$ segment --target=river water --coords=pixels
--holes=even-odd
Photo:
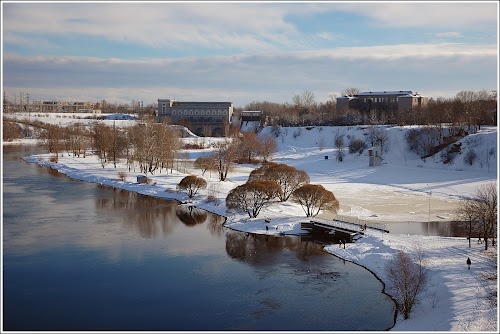
[[[42,331],[92,331],[96,330],[135,331],[262,331],[266,330],[301,331],[380,331],[392,327],[395,308],[392,300],[382,293],[383,284],[365,269],[325,253],[318,243],[302,241],[299,237],[280,237],[247,235],[224,228],[222,218],[198,209],[181,207],[175,203],[79,181],[74,181],[50,169],[21,161],[21,157],[41,152],[35,146],[6,146],[3,155],[3,317],[4,330]]]

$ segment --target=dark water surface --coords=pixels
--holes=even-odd
[[[381,292],[383,286],[371,273],[360,267],[325,253],[319,244],[301,241],[299,237],[272,237],[248,235],[223,228],[223,218],[197,209],[181,208],[175,203],[79,181],[73,181],[47,168],[19,161],[21,157],[36,153],[36,148],[27,146],[3,146],[3,311],[4,330],[49,331],[131,330],[136,331],[159,330],[165,331],[276,330],[381,331],[393,326],[394,303]]]

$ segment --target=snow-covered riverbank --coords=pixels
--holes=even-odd
[[[400,316],[392,331],[496,331],[498,322],[496,300],[497,293],[496,280],[490,280],[487,276],[496,273],[496,248],[490,247],[490,251],[485,252],[483,244],[474,243],[469,250],[466,238],[429,237],[410,235],[393,235],[368,229],[366,235],[355,243],[347,245],[346,249],[333,245],[324,247],[326,251],[367,268],[386,283],[385,262],[399,249],[410,253],[420,246],[425,251],[430,271],[430,284],[421,301],[414,309],[409,319],[405,320]],[[175,186],[186,174],[174,171],[174,174],[164,174],[151,177],[155,184],[137,184],[134,172],[123,181],[119,180],[117,170],[124,170],[124,166],[102,168],[95,157],[75,158],[67,155],[60,157],[58,163],[49,162],[50,154],[23,158],[25,161],[51,167],[74,179],[91,182],[167,199],[173,199],[183,202],[188,200],[186,194],[175,191]],[[300,233],[300,222],[307,221],[301,208],[293,203],[278,203],[267,208],[259,218],[249,219],[242,214],[228,213],[224,203],[225,194],[235,186],[244,182],[252,167],[243,165],[230,181],[219,183],[219,204],[207,201],[204,193],[188,201],[193,205],[227,217],[226,226],[233,229],[252,233],[271,234],[293,234]],[[469,271],[466,266],[465,259],[471,258],[473,265]],[[271,223],[267,224],[270,228],[266,230],[265,219],[270,219]]]
[[[456,210],[462,198],[471,197],[479,186],[497,181],[497,146],[498,136],[496,127],[485,127],[478,133],[465,137],[460,141],[463,153],[473,148],[479,157],[473,165],[467,164],[459,154],[451,164],[443,164],[438,156],[423,160],[406,149],[405,132],[409,129],[402,127],[385,127],[389,149],[383,153],[384,159],[381,167],[369,167],[367,154],[346,154],[342,162],[336,160],[337,149],[332,148],[335,136],[342,135],[346,138],[366,138],[369,128],[354,127],[312,127],[273,129],[265,128],[259,135],[273,135],[278,146],[272,160],[279,163],[285,163],[307,172],[313,184],[320,184],[334,193],[340,204],[340,215],[382,224],[386,222],[407,224],[434,221],[451,221],[457,218]],[[409,319],[403,320],[400,316],[392,331],[494,331],[498,330],[497,297],[497,248],[492,246],[486,253],[483,244],[473,243],[469,249],[467,239],[383,233],[368,229],[364,237],[343,249],[336,245],[326,246],[325,251],[365,267],[386,283],[385,265],[395,252],[402,250],[409,253],[420,247],[425,253],[430,274],[430,283],[419,304],[415,306]],[[237,165],[224,182],[218,181],[216,173],[207,172],[203,175],[191,165],[197,157],[212,154],[211,144],[222,138],[184,138],[183,141],[207,145],[205,150],[184,150],[182,161],[171,170],[148,175],[153,184],[137,184],[137,172],[127,170],[125,164],[119,163],[115,170],[110,163],[103,168],[96,156],[88,155],[85,159],[67,155],[59,156],[58,163],[50,162],[50,154],[26,157],[25,161],[51,167],[74,179],[96,183],[161,198],[177,200],[226,217],[226,227],[244,232],[266,234],[301,234],[300,223],[308,220],[299,204],[276,202],[262,210],[258,218],[249,219],[247,214],[227,211],[224,198],[231,189],[246,182],[251,171],[259,166],[249,164]],[[208,201],[208,190],[204,190],[190,200],[185,193],[176,191],[176,185],[188,174],[203,176],[217,201]],[[468,256],[472,261],[471,269],[467,270],[465,262]],[[118,175],[120,171],[127,173],[123,182]]]

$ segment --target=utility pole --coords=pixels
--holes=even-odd
[[[30,114],[31,109],[30,111],[29,100],[29,93],[26,93],[27,97],[27,108],[26,106],[28,113],[29,117],[29,121],[31,121]]]

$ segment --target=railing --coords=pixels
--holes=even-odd
[[[329,220],[320,218],[316,218],[311,221],[334,227],[336,227],[348,230],[354,231],[358,231],[358,232],[362,230],[362,226],[349,222],[342,221],[336,220]]]
[[[314,218],[319,222],[327,224],[334,226],[341,227],[349,229],[354,229],[358,231],[363,230],[365,226],[371,228],[380,230],[387,231],[385,224],[378,223],[370,221],[360,219],[356,217],[339,215],[335,215],[333,219]]]

